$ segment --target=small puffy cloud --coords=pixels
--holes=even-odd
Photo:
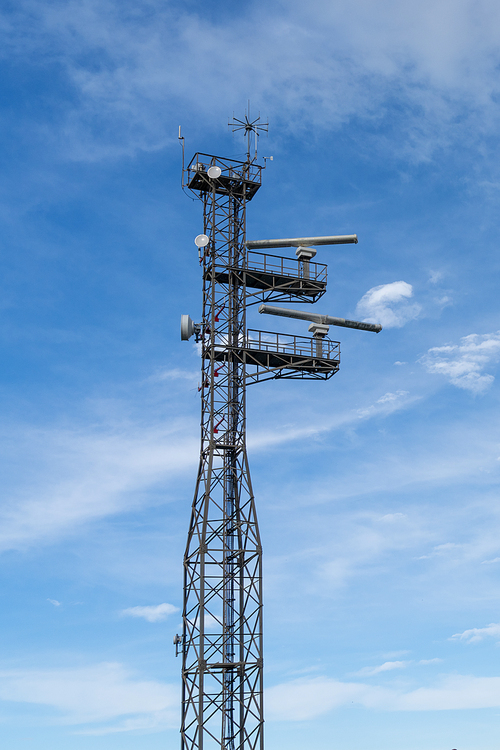
[[[410,303],[409,299],[413,296],[413,287],[403,280],[371,288],[357,304],[356,314],[366,322],[375,323],[381,323],[384,328],[397,328],[401,327],[418,316],[421,310],[421,306],[415,303]]]
[[[448,640],[462,641],[468,643],[477,643],[488,637],[500,638],[500,623],[490,623],[487,627],[481,628],[473,628],[460,633],[455,634]]]
[[[125,609],[121,611],[121,616],[141,617],[150,622],[156,622],[166,619],[169,615],[179,611],[179,608],[168,603],[163,603],[158,605],[142,606],[137,606]]]
[[[491,385],[494,380],[494,376],[490,374],[483,374],[484,369],[490,364],[497,361],[500,356],[500,331],[483,335],[471,334],[461,339],[459,344],[449,344],[444,346],[431,348],[419,361],[429,373],[444,375],[455,386],[476,393],[484,393]]]
[[[440,271],[431,270],[429,273],[429,282],[432,284],[437,284],[443,277],[443,273]]]
[[[54,599],[48,598],[47,601],[49,602],[56,607],[62,606],[60,605],[62,604],[58,601]]]
[[[364,676],[373,676],[384,672],[391,671],[397,669],[401,669],[406,667],[412,662],[406,661],[387,661],[380,665],[373,667],[365,667],[358,671],[355,675]]]

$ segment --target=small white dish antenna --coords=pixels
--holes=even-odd
[[[207,246],[209,242],[209,238],[206,234],[201,234],[196,236],[194,241],[196,246],[199,248],[203,248]]]
[[[216,179],[220,177],[221,173],[221,171],[220,167],[216,166],[212,166],[208,169],[207,173],[210,179]]]

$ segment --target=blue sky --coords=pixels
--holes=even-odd
[[[0,723],[8,750],[114,750],[178,748],[180,666],[170,642],[180,623],[182,558],[199,450],[198,356],[194,345],[179,342],[179,315],[200,316],[201,287],[194,236],[202,231],[201,206],[180,191],[179,124],[185,137],[187,158],[199,150],[237,158],[244,153],[244,140],[227,130],[227,117],[243,115],[247,101],[269,121],[269,135],[260,139],[260,155],[270,155],[261,190],[248,209],[248,238],[358,233],[359,245],[319,248],[317,259],[329,266],[329,291],[316,307],[327,314],[381,321],[381,335],[338,329],[342,347],[342,369],[330,382],[270,382],[249,388],[249,454],[265,552],[266,742],[267,750],[362,750],[497,750],[500,725],[500,602],[499,247],[500,7],[491,1],[427,0],[412,4],[368,0],[233,2],[28,1],[1,5],[1,234],[2,455]],[[268,319],[252,312],[248,325],[305,334],[306,323]]]

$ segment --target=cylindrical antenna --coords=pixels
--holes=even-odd
[[[350,320],[316,313],[295,310],[262,304],[259,308],[259,313],[263,313],[305,320],[316,323],[327,325],[331,325],[369,331],[377,333],[382,330],[382,325]]]
[[[301,246],[306,247],[316,245],[358,244],[358,238],[356,234],[351,235],[310,237],[264,240],[248,241],[245,244],[248,249],[283,248],[281,247],[297,247]]]

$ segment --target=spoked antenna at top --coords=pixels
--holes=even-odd
[[[248,102],[248,108],[246,111],[243,119],[236,118],[233,112],[233,117],[232,121],[229,121],[228,126],[232,128],[233,133],[240,130],[245,130],[244,134],[247,138],[247,158],[249,162],[257,159],[257,150],[258,138],[261,132],[268,132],[268,122],[261,122],[260,113],[257,118],[253,119],[250,114],[250,102]],[[253,159],[250,158],[252,133],[253,133],[255,150]]]

